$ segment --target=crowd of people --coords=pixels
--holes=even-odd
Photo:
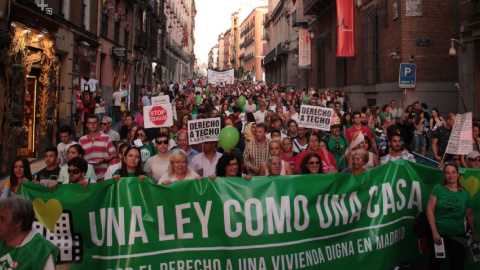
[[[85,116],[86,134],[75,141],[71,127],[65,126],[59,129],[59,145],[46,148],[45,157],[46,167],[32,176],[27,158],[19,157],[12,163],[10,181],[14,194],[22,182],[31,181],[54,189],[60,184],[81,184],[85,186],[108,179],[120,180],[125,177],[137,177],[141,180],[148,178],[159,184],[169,184],[176,181],[206,178],[213,180],[217,177],[242,177],[248,180],[253,176],[271,176],[301,174],[344,173],[358,175],[379,165],[402,159],[415,162],[414,152],[421,157],[425,157],[430,147],[433,154],[431,158],[439,162],[439,167],[445,171],[446,183],[435,188],[430,199],[428,210],[433,242],[438,243],[440,234],[447,237],[450,231],[439,225],[438,211],[443,208],[444,198],[449,198],[451,192],[464,196],[465,190],[458,183],[458,167],[480,168],[479,137],[480,124],[474,123],[472,142],[474,151],[465,156],[451,155],[445,153],[451,131],[455,122],[455,114],[449,112],[444,120],[437,108],[429,110],[427,104],[416,102],[410,105],[401,103],[398,107],[395,99],[381,106],[353,108],[347,93],[326,89],[325,93],[313,89],[305,90],[251,84],[237,80],[234,85],[216,86],[209,85],[198,88],[171,88],[163,84],[160,92],[170,96],[174,109],[174,125],[170,127],[152,128],[143,128],[143,114],[136,115],[127,111],[120,112],[118,91],[114,93],[115,104],[116,131],[112,118],[99,113]],[[218,142],[207,142],[189,146],[188,121],[194,119],[215,118],[221,118],[222,127],[231,126],[238,130],[240,138],[233,149],[223,149]],[[299,126],[299,113],[301,105],[309,105],[331,108],[335,114],[329,132]],[[477,241],[475,226],[470,222],[472,217],[471,202],[463,200],[463,212]],[[146,89],[142,90],[141,105],[151,105]],[[432,259],[432,265],[439,265],[438,261]],[[103,99],[98,99],[99,104],[104,105]],[[455,236],[460,231],[452,231]],[[360,133],[362,138],[356,141]]]

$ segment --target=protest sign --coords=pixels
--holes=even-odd
[[[152,102],[152,105],[162,105],[171,104],[170,101],[170,99],[168,95],[164,95],[160,96],[156,96],[151,98]]]
[[[59,259],[60,269],[193,269],[351,269],[352,265],[359,269],[390,269],[404,261],[417,260],[420,255],[413,229],[413,219],[418,212],[425,211],[430,192],[435,185],[443,183],[443,171],[402,160],[380,166],[356,176],[349,174],[330,174],[265,177],[253,177],[249,182],[242,178],[223,178],[179,181],[168,185],[157,185],[147,179],[140,181],[136,178],[125,178],[120,181],[108,180],[84,187],[78,184],[59,185],[54,191],[27,181],[20,186],[19,193],[37,202],[34,208],[39,219],[33,227],[61,249]],[[461,169],[460,183],[471,193],[476,224],[480,223],[480,197],[478,189],[479,170]],[[479,269],[480,264],[470,259],[466,262],[466,269]],[[45,228],[51,221],[55,224],[53,232]]]
[[[233,84],[234,80],[234,69],[232,69],[225,71],[221,72],[210,70],[208,70],[208,83],[214,85],[218,85]]]
[[[451,133],[446,150],[446,153],[450,154],[461,155],[466,155],[472,151],[473,151],[472,142],[472,111],[464,114],[457,114],[454,126]]]
[[[166,127],[171,127],[173,124],[173,115],[172,106],[169,104],[165,104],[161,105],[145,106],[143,108],[144,116],[144,120],[145,128]]]
[[[210,118],[198,120],[188,120],[188,134],[190,144],[196,144],[204,142],[213,141],[218,141],[219,134],[221,129],[221,122],[220,118],[216,117],[217,118]]]
[[[331,118],[333,114],[333,109],[307,105],[302,105],[300,109],[299,122],[298,126],[301,127],[318,129],[326,131],[330,131]]]

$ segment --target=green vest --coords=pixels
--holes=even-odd
[[[8,247],[5,243],[3,239],[0,239],[0,268],[5,269],[14,269],[19,270],[23,269],[27,270],[36,269],[42,269],[49,256],[53,255],[54,260],[56,260],[59,254],[59,249],[38,233],[25,245],[18,248],[12,247]],[[16,264],[16,268],[12,267]]]

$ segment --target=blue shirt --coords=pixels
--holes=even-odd
[[[189,163],[190,163],[194,156],[195,156],[200,153],[194,149],[190,147],[189,154],[188,152],[188,157]],[[171,153],[172,155],[173,151],[180,149],[180,147],[179,149],[177,145],[176,147],[172,148],[169,152],[170,155]]]

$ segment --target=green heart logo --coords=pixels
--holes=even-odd
[[[462,176],[461,176],[459,180],[462,187],[463,186],[469,192],[471,197],[473,197],[478,191],[480,187],[480,183],[478,179],[476,177],[472,176],[471,176],[466,179]]]
[[[36,198],[33,202],[33,206],[37,220],[39,221],[47,228],[54,233],[56,223],[60,217],[62,213],[62,205],[58,200],[54,199],[48,200],[46,204],[42,199]]]

